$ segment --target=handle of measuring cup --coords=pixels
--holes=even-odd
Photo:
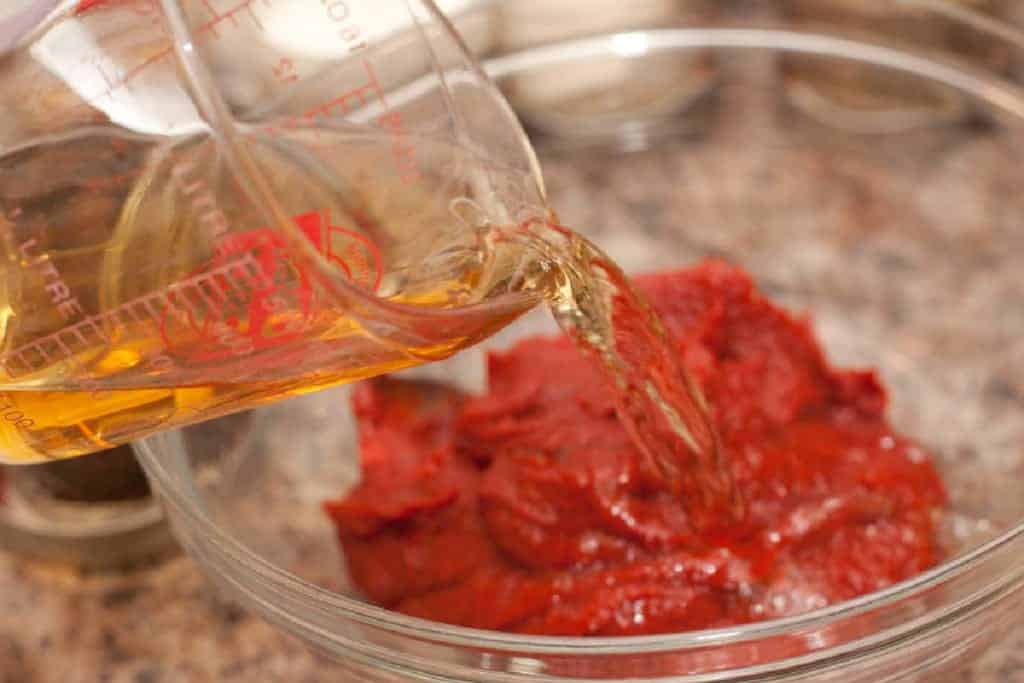
[[[0,54],[5,53],[19,46],[23,39],[44,22],[46,18],[54,14],[58,10],[77,6],[79,0],[22,0],[23,7],[10,16],[0,20]]]

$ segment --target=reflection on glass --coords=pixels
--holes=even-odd
[[[716,10],[716,3],[705,0],[638,0],[629,4],[610,0],[516,0],[499,3],[499,48],[504,54],[570,39],[618,32],[616,51],[627,59],[612,58],[570,62],[523,77],[510,78],[505,84],[506,96],[529,124],[562,135],[604,134],[612,130],[650,122],[682,110],[712,85],[714,70],[710,55],[705,52],[647,56],[643,36],[627,32],[663,28],[708,25]]]
[[[1009,62],[1009,46],[992,33],[990,27],[1005,14],[1005,0],[907,0],[899,3],[888,0],[785,0],[782,6],[785,20],[802,30],[825,33],[898,48],[917,54],[999,71],[1005,70]],[[962,97],[950,89],[884,68],[817,56],[790,55],[783,58],[787,98],[801,110],[828,125],[862,133],[894,133],[932,124],[959,121],[967,112],[967,106]]]

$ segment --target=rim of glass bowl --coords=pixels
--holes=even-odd
[[[178,513],[188,518],[195,531],[225,554],[275,587],[371,627],[444,645],[478,648],[487,647],[523,654],[635,655],[739,644],[811,631],[922,595],[966,573],[1024,536],[1024,521],[977,548],[897,585],[848,601],[791,617],[732,627],[651,636],[587,637],[525,636],[453,626],[411,617],[333,592],[306,581],[260,557],[216,524],[188,499],[193,498],[166,466],[175,460],[172,454],[159,455],[158,435],[136,443],[139,458],[163,498]],[[1024,92],[990,74],[965,70],[885,47],[821,35],[774,29],[730,28],[700,29],[692,28],[639,31],[610,34],[530,49],[484,62],[485,70],[495,79],[565,62],[601,57],[640,58],[661,52],[695,49],[754,49],[833,56],[885,66],[946,84],[1024,120]],[[968,595],[934,605],[906,620],[900,633],[921,631],[964,609],[982,604],[1005,588],[1009,580],[1021,580],[1015,574],[971,591]],[[792,663],[808,656],[832,657],[837,649],[895,629],[890,623],[880,629],[835,642],[819,651],[774,661]]]

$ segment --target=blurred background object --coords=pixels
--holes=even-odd
[[[708,25],[716,13],[717,3],[710,0],[637,0],[628,4],[611,0],[519,0],[498,3],[498,49],[504,56],[525,49],[565,42],[571,39],[616,33],[616,50],[622,57],[580,60],[530,74],[530,78],[511,78],[504,86],[505,94],[527,125],[571,139],[642,130],[678,113],[710,89],[715,72],[710,53],[656,56],[630,61],[630,55],[642,54],[648,49],[640,30]]]
[[[995,37],[1007,34],[1007,27],[1001,23],[1008,7],[1006,0],[780,0],[778,4],[787,26],[803,31],[831,35],[914,52],[965,68],[979,68],[1003,73],[1010,67],[1011,47]],[[819,56],[787,55],[781,59],[788,99],[803,112],[828,125],[860,133],[896,133],[928,125],[961,119],[969,113],[965,99],[951,89],[877,66]]]
[[[88,456],[34,466],[0,467],[0,548],[27,558],[92,571],[118,570],[166,558],[176,546],[158,504],[151,494],[148,483],[129,445]]]

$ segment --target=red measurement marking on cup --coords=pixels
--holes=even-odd
[[[80,0],[75,10],[75,14],[82,14],[101,5],[112,4],[119,0]]]
[[[215,269],[221,261],[246,254],[254,259],[261,271],[261,286],[251,290],[245,300],[224,300],[198,308],[188,308],[185,317],[167,315],[161,326],[161,334],[167,350],[173,357],[194,362],[225,360],[296,342],[304,337],[313,318],[320,310],[313,278],[291,259],[287,243],[277,230],[258,229],[252,231],[227,235],[217,246],[209,267]],[[313,212],[294,217],[295,223],[326,259],[356,285],[372,293],[379,288],[383,272],[380,252],[371,240],[357,231],[331,224],[327,212]]]
[[[293,60],[282,57],[273,68],[274,77],[280,82],[285,83],[293,83],[298,81],[299,77]]]
[[[175,283],[159,291],[133,299],[113,309],[90,317],[26,344],[0,356],[0,365],[11,379],[40,371],[59,361],[72,359],[78,354],[107,345],[111,340],[110,330],[123,328],[129,325],[150,322],[160,326],[167,318],[186,319],[195,316],[198,309],[215,305],[234,296],[244,298],[251,291],[265,287],[264,270],[253,255],[245,254],[206,272]]]
[[[158,0],[80,0],[73,13],[79,15],[85,14],[89,11],[103,6],[108,7],[118,5],[129,6],[137,10],[149,7],[140,13],[146,14],[155,11],[159,11],[158,4]]]
[[[210,0],[200,0],[201,3],[207,11],[209,13],[214,16],[217,16],[217,11],[211,4]],[[211,30],[211,35],[216,38],[218,35],[216,32],[215,28]]]
[[[327,100],[312,106],[300,115],[285,117],[279,122],[264,127],[264,131],[272,135],[280,135],[283,130],[295,129],[303,124],[311,124],[318,120],[351,113],[360,106],[365,106],[376,101],[386,108],[387,106],[374,69],[372,63],[364,59],[362,63],[367,77],[365,82]]]
[[[362,84],[308,109],[300,116],[287,117],[278,123],[267,126],[262,130],[272,135],[281,135],[283,131],[294,129],[303,124],[310,125],[321,119],[347,115],[361,106],[367,106],[375,103],[379,105],[383,113],[376,117],[376,123],[392,137],[391,151],[401,183],[406,184],[419,180],[420,175],[415,146],[408,141],[408,135],[400,112],[391,110],[386,94],[380,84],[375,68],[370,60],[363,58],[362,63],[366,76],[366,81]],[[318,137],[318,131],[313,127],[313,133]]]
[[[206,21],[193,30],[193,39],[198,43],[207,38],[219,39],[221,35],[217,29],[226,23],[234,27],[240,27],[240,17],[244,16],[261,32],[266,29],[254,10],[255,5],[271,6],[275,0],[243,0],[223,10],[219,10],[212,0],[205,0],[203,4],[209,16]],[[169,40],[163,46],[141,62],[113,78],[103,71],[100,65],[95,66],[107,85],[104,91],[88,99],[80,106],[88,106],[110,97],[119,90],[126,87],[143,72],[161,61],[173,56],[174,48]],[[82,0],[76,10],[76,14],[82,14],[90,10],[108,6],[132,4],[141,8],[141,4],[132,0]],[[147,12],[160,12],[155,0],[146,4],[152,8]]]

